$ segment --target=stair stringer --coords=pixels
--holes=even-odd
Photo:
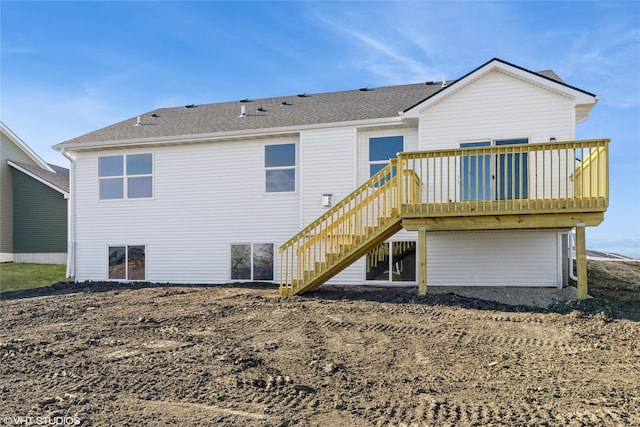
[[[374,233],[367,239],[359,244],[352,247],[337,260],[326,269],[320,272],[316,276],[305,281],[303,285],[299,287],[294,286],[288,287],[281,287],[279,291],[281,295],[298,295],[315,290],[366,254],[373,248],[382,243],[402,229],[402,218],[398,215],[397,217],[387,218],[387,224]]]

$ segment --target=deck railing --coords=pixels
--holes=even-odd
[[[398,169],[400,174],[410,170],[422,180],[422,192],[418,203],[409,203],[408,189],[400,189],[400,202],[403,217],[420,217],[507,214],[524,214],[579,211],[605,211],[608,204],[608,139],[524,144],[398,153]]]

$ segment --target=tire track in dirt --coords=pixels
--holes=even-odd
[[[221,323],[223,328],[234,330],[241,330],[246,328],[266,330],[288,330],[296,328],[305,328],[329,330],[346,329],[362,332],[377,332],[389,335],[414,336],[419,336],[440,341],[445,341],[451,345],[455,343],[465,346],[478,346],[476,345],[553,349],[561,351],[567,354],[576,354],[593,351],[617,351],[616,347],[600,342],[572,342],[568,340],[556,340],[531,337],[488,334],[479,333],[472,331],[441,331],[438,324],[430,328],[407,325],[401,326],[383,323],[359,323],[329,320],[319,321],[295,319],[232,319],[226,318]]]
[[[403,406],[397,402],[392,402],[391,406],[387,407],[380,417],[389,421],[388,425],[409,426],[438,426],[442,425],[459,426],[500,425],[508,426],[515,425],[564,425],[625,426],[634,421],[629,418],[626,413],[608,409],[579,410],[575,411],[561,412],[548,408],[531,405],[516,405],[502,406],[498,404],[465,404],[459,405],[451,404],[445,401],[425,399],[416,408],[412,409]]]

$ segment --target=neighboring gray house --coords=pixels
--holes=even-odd
[[[69,188],[69,173],[68,169],[46,163],[3,123],[0,122],[1,132],[0,167],[0,262],[44,263],[61,264],[66,263],[67,244],[67,228]]]

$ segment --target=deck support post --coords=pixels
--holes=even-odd
[[[419,295],[423,296],[427,294],[427,244],[426,227],[419,227],[418,232],[418,246],[417,250],[418,262],[418,287]]]
[[[578,223],[576,226],[576,254],[577,276],[578,279],[577,284],[577,298],[580,300],[586,299],[588,296],[587,269],[586,256],[586,242],[585,223]]]

